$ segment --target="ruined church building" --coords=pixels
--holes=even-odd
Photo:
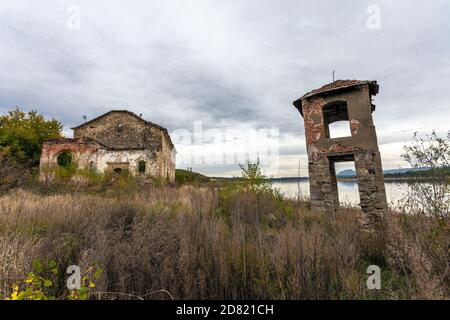
[[[334,214],[339,206],[339,201],[335,162],[351,161],[355,163],[362,213],[362,226],[372,227],[377,224],[387,208],[386,196],[380,154],[372,114],[376,110],[372,98],[378,93],[379,87],[376,81],[338,80],[303,95],[293,103],[304,119],[308,159],[311,205],[313,211]],[[44,142],[41,159],[41,175],[45,173],[44,167],[58,165],[62,155],[70,153],[71,158],[81,168],[88,168],[101,172],[127,170],[135,175],[139,174],[167,179],[173,182],[175,178],[175,149],[167,130],[160,126],[145,120],[133,113],[125,110],[109,112],[73,128],[74,132],[74,139],[62,138]],[[351,136],[333,138],[330,134],[330,125],[339,121],[348,121],[350,128]]]
[[[100,172],[114,172],[118,173],[126,170],[135,175],[143,175],[157,178],[166,179],[172,182],[175,180],[175,159],[176,151],[167,130],[160,126],[145,120],[130,111],[122,110],[113,110],[73,128],[73,139],[63,138],[49,140],[44,143],[40,162],[41,170],[41,178],[45,178],[46,167],[60,165],[64,158],[76,163],[78,168],[87,168]]]

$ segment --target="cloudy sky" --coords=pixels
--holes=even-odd
[[[172,133],[178,152],[178,167],[192,166],[194,170],[211,175],[232,175],[238,172],[237,161],[193,161],[191,156],[201,154],[206,158],[222,153],[227,156],[245,151],[245,144],[223,144],[227,138],[226,131],[266,130],[280,133],[263,138],[264,143],[275,144],[280,154],[269,162],[267,174],[278,176],[297,175],[300,160],[301,175],[307,175],[303,120],[291,102],[306,92],[331,81],[333,69],[338,79],[371,79],[380,82],[380,94],[374,98],[377,108],[374,118],[385,169],[405,167],[400,157],[401,147],[415,132],[428,133],[434,128],[442,135],[450,128],[450,6],[449,0],[419,1],[333,0],[299,1],[252,0],[202,1],[73,0],[67,1],[0,0],[0,113],[17,106],[25,110],[33,109],[62,121],[66,135],[71,136],[70,127],[81,123],[85,114],[89,119],[112,109],[127,109],[164,126]],[[195,140],[194,126],[217,133]],[[186,137],[186,133],[192,133],[192,139]]]

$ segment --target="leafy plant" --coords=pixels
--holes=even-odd
[[[99,279],[103,273],[103,269],[98,267],[95,270],[92,266],[86,271],[86,275],[82,277],[80,285],[80,289],[72,289],[66,299],[73,300],[85,300],[89,299],[90,292],[96,287],[95,281]]]
[[[50,291],[54,284],[59,272],[56,262],[53,260],[49,261],[46,267],[40,260],[35,260],[33,263],[33,272],[30,272],[22,284],[17,284],[13,286],[13,292],[4,300],[54,300],[55,298]]]
[[[424,137],[420,137],[416,134],[414,134],[412,143],[404,147],[404,154],[401,156],[413,167],[414,179],[410,183],[405,205],[405,210],[414,213],[421,213],[438,217],[445,218],[449,217],[450,209],[450,184],[448,180],[450,168],[450,131],[445,139],[437,136],[434,130],[431,134]],[[426,182],[422,173],[426,169]]]
[[[258,158],[255,163],[251,163],[248,159],[245,164],[240,164],[241,172],[241,187],[253,191],[263,191],[272,190],[272,184],[263,173],[261,169],[260,161]]]
[[[38,166],[43,142],[52,138],[58,138],[62,136],[62,124],[58,121],[54,119],[50,120],[46,120],[44,116],[35,111],[31,111],[27,113],[23,112],[17,107],[16,109],[8,112],[4,115],[0,117],[0,152],[5,156],[17,162],[22,165],[29,167],[34,167]]]
[[[33,271],[28,274],[25,280],[21,283],[13,285],[12,291],[4,300],[55,300],[56,298],[54,294],[58,291],[57,284],[60,282],[65,284],[65,281],[58,281],[60,273],[57,263],[53,260],[51,260],[46,264],[37,259],[33,263]],[[86,272],[86,275],[81,278],[81,285],[79,289],[67,290],[63,290],[64,294],[57,299],[80,300],[87,300],[92,291],[96,286],[95,281],[99,279],[103,273],[103,269],[90,267]]]

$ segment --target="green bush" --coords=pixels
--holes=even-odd
[[[96,286],[95,281],[99,279],[104,270],[98,267],[95,270],[91,267],[86,270],[85,274],[80,280],[80,288],[69,290],[65,287],[66,283],[65,274],[58,267],[56,260],[51,260],[47,263],[36,260],[33,263],[33,271],[28,274],[26,278],[22,283],[14,284],[11,292],[7,294],[4,300],[86,300],[91,296],[93,291]]]
[[[8,112],[4,115],[0,117],[0,152],[6,157],[16,162],[21,165],[28,167],[38,167],[40,158],[42,146],[43,142],[49,139],[62,137],[62,124],[58,121],[54,119],[50,120],[46,120],[42,115],[35,111],[26,113],[17,108]]]

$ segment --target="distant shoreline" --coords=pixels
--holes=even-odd
[[[385,176],[384,179],[385,182],[399,182],[418,181],[416,180],[423,181],[427,181],[431,179],[431,177],[424,176],[420,177],[393,177]],[[268,178],[267,181],[276,182],[294,182],[309,181],[309,177],[283,177],[281,178]],[[356,182],[358,181],[357,177],[337,177],[337,181],[344,182]],[[243,178],[237,177],[212,177],[209,179],[216,180],[224,180],[233,181],[240,180]]]
[[[427,181],[432,179],[433,178],[427,176],[413,177],[394,177],[384,176],[384,181],[392,182],[396,182],[396,181],[400,182],[417,181],[417,180],[422,181]],[[275,178],[267,179],[271,181],[290,182],[305,181],[309,181],[309,177],[302,177],[298,178],[294,177],[291,177],[287,178]],[[344,182],[356,182],[358,181],[357,177],[337,177],[337,181]]]

